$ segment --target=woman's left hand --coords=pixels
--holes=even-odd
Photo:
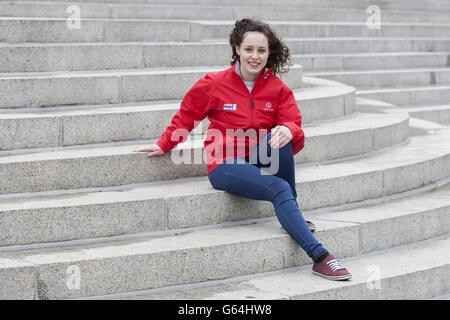
[[[273,148],[282,148],[291,141],[293,137],[292,133],[289,128],[283,125],[281,125],[274,127],[271,131],[271,138],[268,142],[272,149]]]

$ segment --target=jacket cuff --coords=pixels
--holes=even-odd
[[[301,131],[301,129],[293,122],[286,122],[281,124],[281,125],[286,126],[291,132],[293,136],[293,138],[291,139],[296,139],[296,136],[297,138]]]
[[[163,152],[166,153],[170,151],[172,149],[170,145],[166,143],[165,139],[163,138],[165,137],[161,137],[156,144],[160,147]]]

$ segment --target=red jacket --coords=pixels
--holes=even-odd
[[[291,142],[294,154],[298,153],[304,146],[305,137],[301,125],[301,114],[295,100],[292,90],[288,87],[276,76],[271,73],[271,69],[263,69],[258,76],[254,84],[251,94],[239,74],[235,72],[236,62],[231,68],[215,73],[209,73],[194,84],[182,100],[180,109],[174,116],[171,123],[156,144],[166,153],[172,149],[179,143],[185,141],[190,131],[202,120],[207,116],[211,123],[207,131],[204,143],[207,154],[207,168],[208,174],[216,167],[227,159],[234,157],[243,157],[247,159],[258,143],[277,125],[283,125],[289,128],[293,135]]]

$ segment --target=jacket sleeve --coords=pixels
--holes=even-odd
[[[291,143],[293,150],[293,154],[297,153],[303,149],[305,141],[305,136],[301,126],[302,117],[300,111],[298,107],[293,93],[291,89],[284,85],[281,90],[279,98],[279,103],[276,118],[276,125],[283,125],[289,128],[293,136]]]
[[[209,110],[212,93],[214,86],[213,77],[209,74],[197,81],[194,85],[186,94],[183,99],[179,110],[172,119],[171,123],[162,134],[157,144],[165,154],[172,149],[179,143],[185,141],[196,124],[204,119],[207,115]]]

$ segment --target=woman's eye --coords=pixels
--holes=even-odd
[[[258,50],[258,53],[264,53],[267,51],[263,49],[262,50]],[[249,48],[245,49],[247,52],[252,52],[253,50]]]

